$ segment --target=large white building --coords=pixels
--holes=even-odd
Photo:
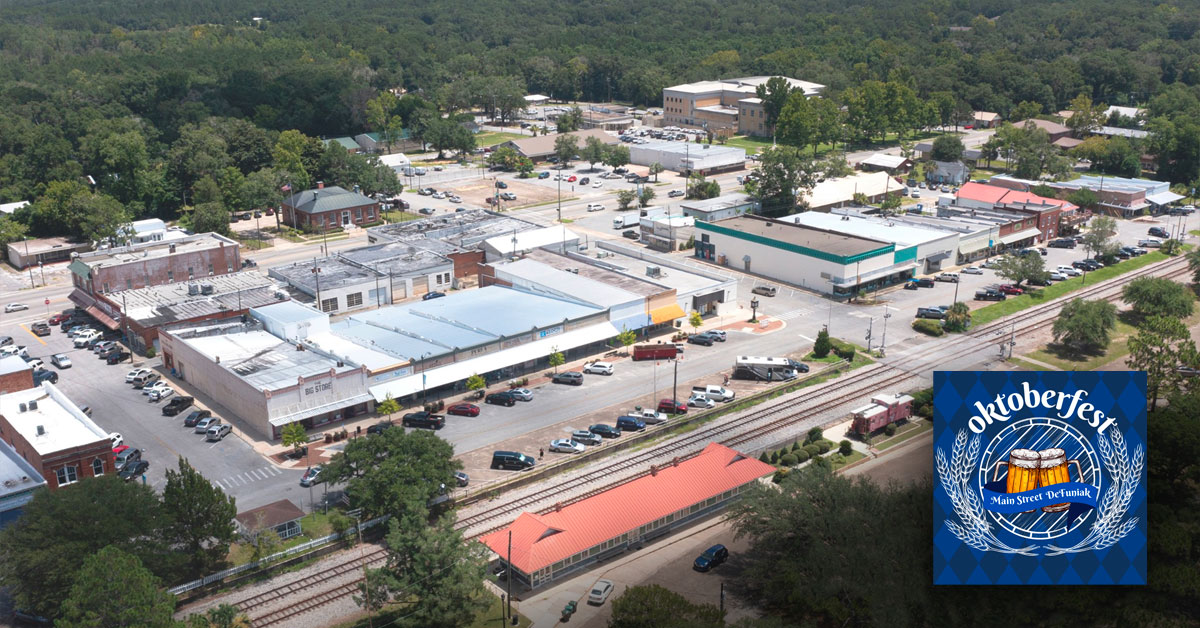
[[[695,173],[705,175],[743,169],[745,168],[746,154],[744,150],[736,147],[708,144],[696,144],[685,142],[663,142],[629,145],[631,162],[637,165],[648,166],[654,163],[661,163],[666,170],[682,173]]]
[[[774,77],[768,75],[698,82],[663,88],[663,119],[665,124],[705,128],[715,132],[720,130],[752,135],[770,135],[772,130],[766,123],[762,102],[757,96],[756,88]],[[793,90],[802,90],[805,95],[811,97],[820,94],[824,85],[783,77]]]
[[[926,228],[881,218],[856,216],[844,214],[815,212],[803,212],[779,219],[817,229],[863,237],[878,241],[894,243],[897,250],[903,251],[915,248],[916,274],[938,273],[947,259],[952,265],[959,246],[959,233]]]

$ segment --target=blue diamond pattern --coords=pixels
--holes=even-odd
[[[957,516],[935,477],[933,548],[934,584],[1146,584],[1146,522],[1145,469],[1139,491],[1131,501],[1127,518],[1138,518],[1137,528],[1111,548],[1101,551],[1044,556],[1044,549],[1031,557],[973,550],[966,546],[944,527],[947,518],[957,522]],[[976,413],[975,402],[990,403],[999,395],[1020,392],[1022,381],[1042,390],[1060,390],[1069,394],[1080,388],[1088,392],[1086,401],[1109,416],[1117,417],[1116,429],[1120,429],[1130,453],[1140,446],[1146,457],[1146,378],[1144,372],[934,372],[934,447],[949,458],[956,431],[966,428],[967,420]],[[1080,541],[1092,524],[1086,524],[1079,530],[1054,540],[1054,544],[1065,547]],[[996,529],[997,537],[1012,546],[1039,545]],[[1075,416],[1063,419],[1090,437],[1095,430]],[[1012,421],[1047,413],[1022,410],[1012,414]],[[984,433],[984,438],[1004,426],[994,424]]]

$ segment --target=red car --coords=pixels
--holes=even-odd
[[[1020,288],[1014,285],[1007,284],[999,286],[999,291],[1007,295],[1022,295],[1024,291]]]
[[[453,405],[446,409],[446,414],[453,415],[471,417],[477,417],[480,413],[480,408],[476,405],[468,403],[462,403]]]
[[[51,317],[48,322],[51,325],[57,325],[71,318],[71,315],[67,313],[60,313]]]
[[[661,399],[657,408],[658,412],[673,414],[686,414],[688,410],[687,404],[671,399]]]
[[[572,175],[566,180],[569,182],[574,182],[577,180],[577,176],[573,175]]]
[[[112,449],[113,455],[115,457],[122,452],[130,448],[129,446],[122,444]]]

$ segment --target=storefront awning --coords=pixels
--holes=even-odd
[[[331,402],[275,417],[268,419],[271,425],[277,427],[336,410],[340,408],[348,408],[352,406],[367,402],[372,400],[372,396],[366,392],[352,397]]]
[[[1156,194],[1148,195],[1144,198],[1151,204],[1160,206],[1169,204],[1181,200],[1186,197],[1181,195],[1168,191]]]
[[[370,387],[371,395],[379,402],[390,396],[398,399],[425,389],[430,389],[465,379],[474,374],[483,374],[545,357],[556,350],[562,352],[618,336],[619,332],[609,321],[559,334],[500,351],[433,369]]]
[[[1041,231],[1037,228],[1031,228],[1008,234],[1000,238],[1000,242],[1003,244],[1009,244],[1038,236]]]
[[[115,330],[119,328],[119,323],[108,315],[96,305],[92,305],[85,308],[86,312],[111,330]]]
[[[80,308],[85,309],[91,306],[94,306],[96,302],[95,299],[79,288],[75,288],[68,296],[68,299]]]
[[[932,262],[936,263],[947,259],[951,256],[951,252],[944,252],[931,255],[926,258],[928,262]]]
[[[917,268],[917,263],[907,263],[905,264],[895,265],[842,278],[841,280],[833,283],[834,287],[852,287],[878,278],[885,277],[915,269]]]
[[[961,243],[959,247],[959,253],[964,255],[976,252],[988,248],[989,242],[989,237],[980,237],[969,240],[966,240]]]
[[[649,310],[652,324],[659,324],[671,321],[686,316],[684,311],[676,302],[669,305]]]

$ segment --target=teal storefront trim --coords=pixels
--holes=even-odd
[[[907,262],[915,262],[917,254],[917,246],[913,246],[904,249],[896,250],[894,254],[893,264],[899,264]]]
[[[846,265],[894,252],[895,244],[886,244],[879,248],[862,253],[847,256],[837,255],[799,245],[784,242],[755,234],[751,234],[715,224],[696,220],[695,226],[700,229],[783,250],[830,262]],[[915,260],[916,249],[912,246],[909,259]]]

